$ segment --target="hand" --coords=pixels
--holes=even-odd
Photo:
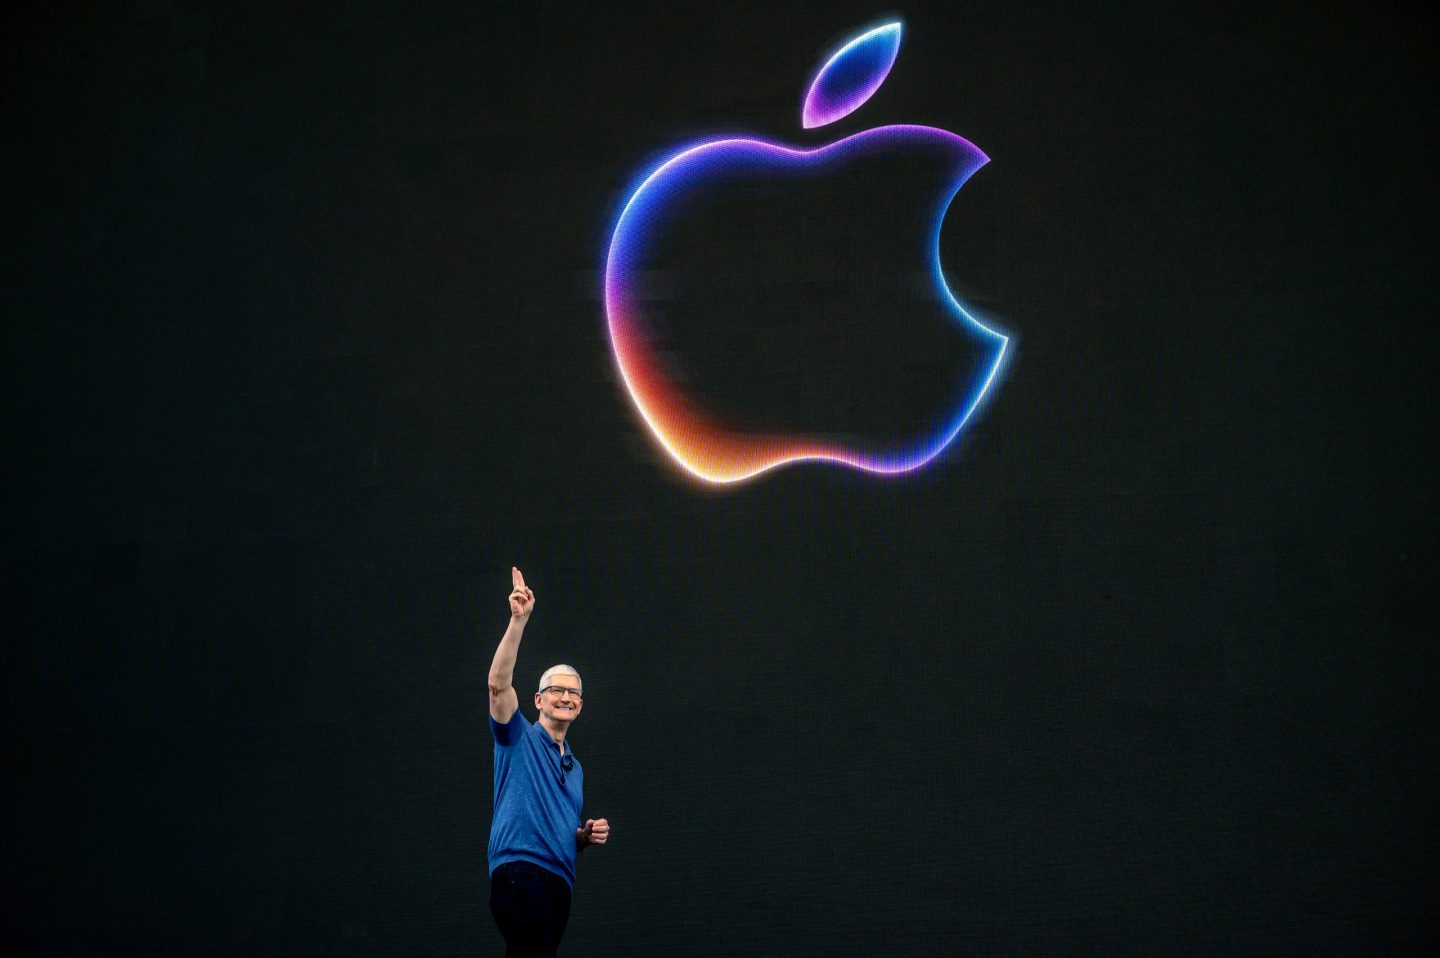
[[[608,841],[610,826],[606,818],[586,820],[584,827],[577,830],[582,843],[592,845],[604,845]]]
[[[528,619],[533,609],[535,602],[533,591],[526,586],[523,576],[518,568],[512,567],[512,591],[509,596],[510,611],[512,619],[523,621]]]

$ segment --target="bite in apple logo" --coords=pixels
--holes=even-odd
[[[978,321],[960,305],[946,283],[939,256],[940,227],[956,192],[988,159],[976,146],[954,133],[928,126],[894,125],[870,128],[816,148],[805,149],[753,138],[710,139],[668,154],[639,184],[618,215],[608,245],[603,291],[609,334],[620,376],[640,416],[663,450],[691,475],[708,483],[738,483],[785,464],[806,461],[830,462],[872,474],[901,474],[930,464],[965,429],[996,384],[1006,359],[1008,337]],[[897,158],[922,160],[940,182],[925,189],[914,235],[897,241],[914,260],[915,275],[924,277],[927,299],[942,313],[947,338],[959,334],[973,358],[954,372],[944,407],[917,427],[901,424],[882,441],[858,442],[818,430],[762,428],[733,420],[695,391],[663,332],[684,320],[685,303],[655,291],[652,273],[680,224],[698,219],[699,197],[770,194],[779,189],[802,190],[817,182],[842,182],[859,167],[888,163]],[[802,124],[807,129],[828,125],[855,111],[879,89],[896,60],[903,28],[899,21],[875,26],[843,44],[822,64],[803,101]],[[708,314],[734,317],[748,302],[741,292],[720,282],[707,295]],[[894,312],[864,317],[879,326],[895,320]],[[758,240],[782,244],[792,238],[770,231]],[[886,329],[885,335],[903,337],[906,331]],[[708,299],[733,299],[734,307]]]

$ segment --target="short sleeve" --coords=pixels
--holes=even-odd
[[[506,747],[511,746],[520,740],[520,736],[527,724],[518,708],[508,722],[502,725],[491,716],[487,716],[489,720],[490,729],[497,744]]]

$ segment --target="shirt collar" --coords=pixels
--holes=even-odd
[[[568,747],[568,739],[566,747],[562,750],[560,745],[548,734],[541,722],[537,719],[532,725],[532,731],[537,735],[544,744],[556,749],[561,755],[568,755],[574,758],[573,747]]]

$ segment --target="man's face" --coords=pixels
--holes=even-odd
[[[537,693],[535,698],[537,709],[542,717],[556,723],[569,723],[580,713],[583,703],[579,693],[581,686],[580,681],[573,675],[555,675],[550,678],[546,688]]]

